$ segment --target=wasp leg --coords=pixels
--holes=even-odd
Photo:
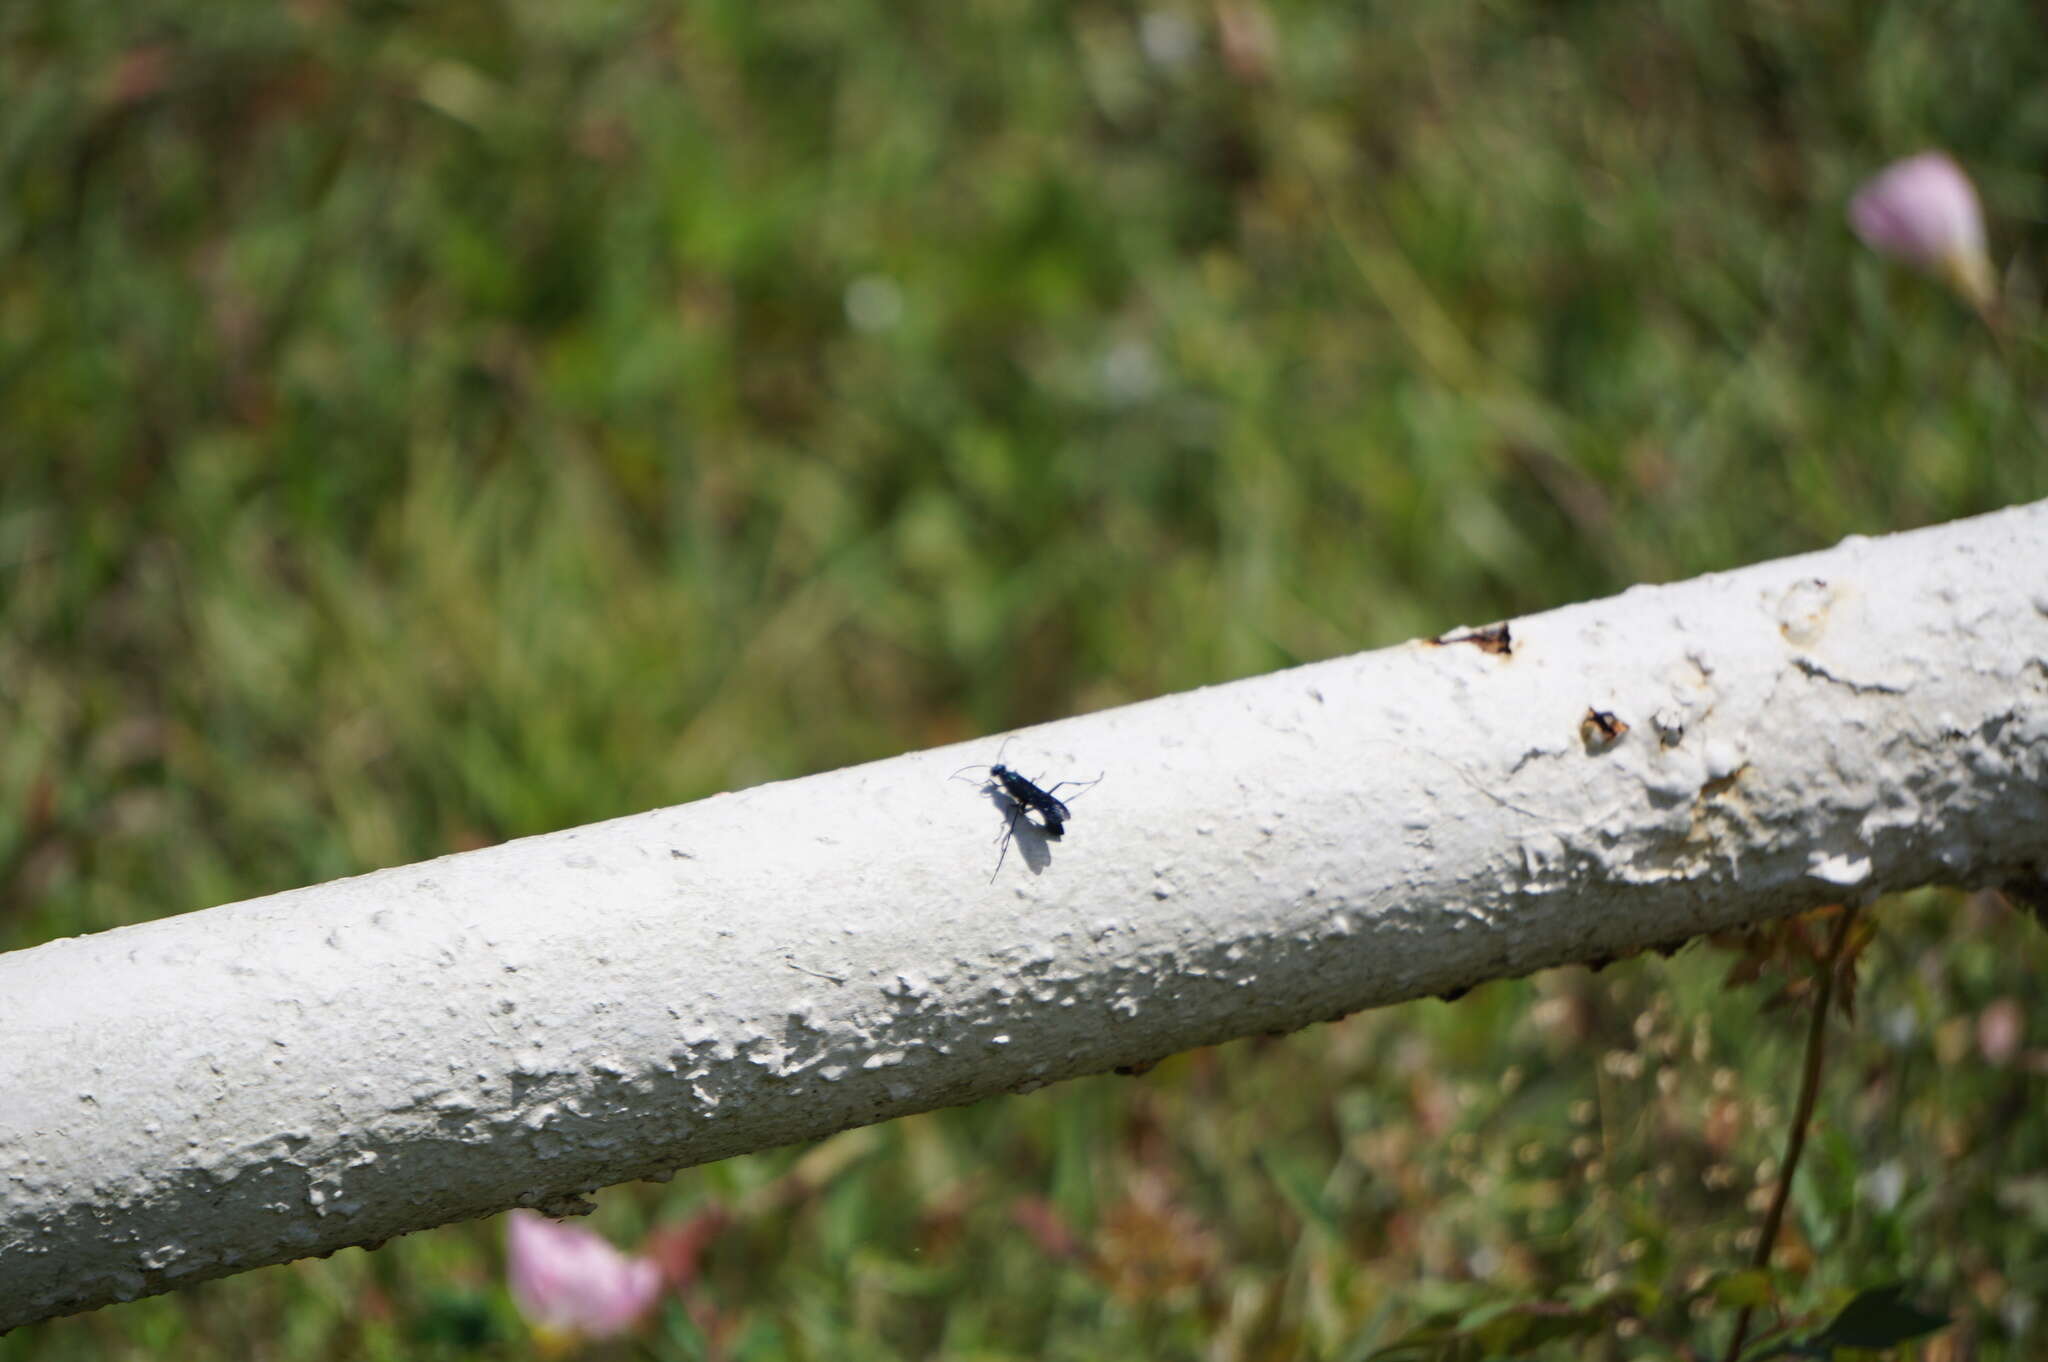
[[[1017,819],[1022,816],[1023,810],[1021,806],[1015,806],[1012,811],[1004,832],[1000,838],[1001,848],[997,865],[988,882],[992,885],[1000,873],[1008,847],[1013,838]]]

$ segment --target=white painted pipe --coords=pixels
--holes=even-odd
[[[2041,876],[2048,859],[2048,503],[1515,620],[1497,642],[1418,642],[990,738],[0,956],[0,1328],[524,1204],[560,1209],[599,1186],[1497,978],[1642,948],[1824,902],[1937,881],[1975,886]],[[1005,810],[955,769],[999,758],[1031,778],[1102,780],[1073,798],[1063,841],[1023,828],[991,884]]]

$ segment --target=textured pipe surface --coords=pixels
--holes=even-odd
[[[1021,732],[1001,760],[1045,781],[1094,777],[1060,842],[1023,829],[991,885],[1003,810],[954,770],[998,759],[999,739],[920,753],[0,956],[0,1328],[524,1204],[558,1209],[607,1184],[1565,962],[1613,955],[1816,904],[1936,881],[1976,886],[2044,875],[2048,835],[2048,503],[1513,620],[1506,634],[1402,645]]]

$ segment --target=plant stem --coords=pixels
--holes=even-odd
[[[1826,1021],[1849,932],[1857,913],[1855,906],[1845,906],[1831,939],[1809,1027],[1801,1088],[1777,1185],[1752,1261],[1752,1267],[1767,1268],[1782,1223],[1798,1163],[1802,1154],[1817,1097],[1824,1055]],[[1753,1307],[1743,1306],[1726,1357],[1726,1362],[1736,1362],[1745,1340]]]

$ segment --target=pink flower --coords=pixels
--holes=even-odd
[[[1976,192],[1964,171],[1944,152],[1927,152],[1895,163],[1865,183],[1851,200],[1848,211],[1849,224],[1872,249],[1926,271],[1943,280],[1980,310],[1990,305],[1994,292],[1992,265],[1986,251],[1984,224]]]
[[[1977,1036],[1980,1053],[1991,1065],[2003,1067],[2011,1063],[2024,1041],[2026,1028],[2026,1014],[2020,1003],[2007,996],[1994,1001],[1985,1007],[1977,1018]]]
[[[593,1232],[528,1211],[512,1211],[507,1222],[508,1276],[517,1308],[545,1339],[561,1341],[610,1337],[630,1330],[653,1305],[662,1287],[661,1268],[651,1260],[625,1255]]]

